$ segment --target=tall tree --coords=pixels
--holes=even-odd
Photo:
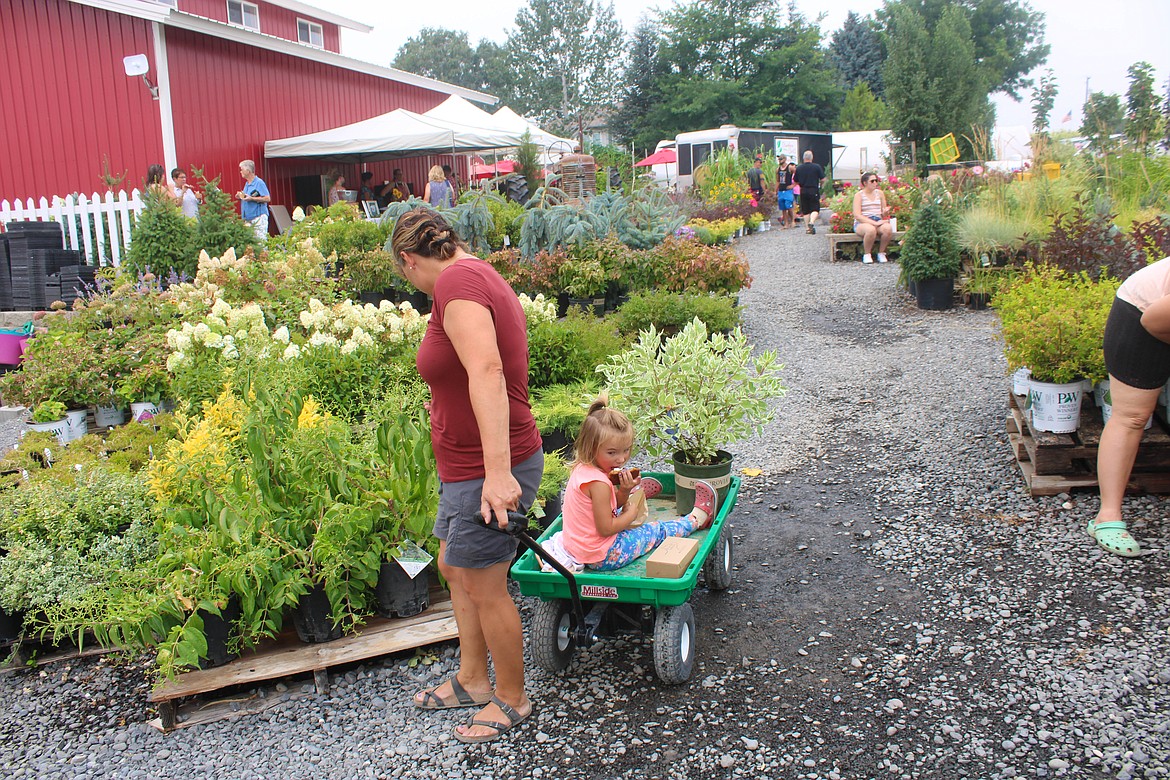
[[[506,46],[515,79],[518,103],[523,113],[536,116],[559,132],[575,134],[583,118],[611,108],[616,104],[621,88],[620,75],[624,59],[624,33],[616,17],[612,3],[605,5],[589,0],[577,3],[559,2],[555,0],[529,0],[529,5],[518,12],[515,20],[516,28],[509,34]]]
[[[874,96],[867,82],[861,81],[846,93],[837,122],[833,129],[844,132],[886,129],[887,120],[887,111],[883,102]]]
[[[841,28],[834,33],[829,49],[829,59],[840,75],[842,86],[847,90],[852,90],[861,82],[868,84],[873,96],[880,97],[883,93],[882,69],[885,57],[884,45],[871,19],[860,17],[856,12],[850,11]]]
[[[617,140],[624,144],[635,142],[635,136],[645,135],[644,130],[658,131],[645,127],[645,120],[652,107],[661,101],[656,82],[661,74],[658,53],[660,42],[657,25],[644,15],[634,31],[629,48],[629,63],[625,72],[620,107],[611,118],[610,128]],[[634,143],[637,148],[648,151],[659,138],[648,142]]]
[[[947,8],[958,7],[967,18],[971,30],[975,58],[981,79],[990,93],[1002,92],[1018,99],[1020,90],[1031,85],[1026,75],[1046,61],[1051,48],[1044,42],[1045,18],[1043,13],[1034,11],[1024,0],[891,0],[878,14],[879,21],[889,24],[891,7],[898,5],[913,9],[921,15],[927,31],[934,31]]]
[[[692,0],[663,14],[659,62],[662,73],[657,82],[660,99],[646,121],[658,137],[669,137],[680,132],[733,123],[746,126],[776,120],[793,129],[829,129],[837,117],[842,91],[822,47],[818,25],[810,24],[791,7],[786,21],[777,13],[775,0]]]
[[[976,61],[970,25],[961,8],[954,6],[944,11],[932,33],[928,31],[922,15],[904,2],[889,6],[889,54],[885,72],[886,94],[894,134],[903,141],[914,141],[921,152],[925,151],[930,138],[954,133],[967,154],[971,153],[973,144],[967,138],[977,135],[972,129],[987,125],[991,111],[986,88]]]
[[[761,55],[776,44],[779,22],[775,0],[694,0],[688,4],[675,6],[662,15],[664,41],[662,47],[663,56],[681,75],[733,80],[750,79],[759,72]]]
[[[1127,111],[1125,125],[1126,136],[1140,151],[1147,152],[1151,142],[1161,137],[1163,120],[1155,87],[1153,67],[1147,62],[1139,62],[1129,66],[1128,73],[1130,82],[1126,98]]]
[[[1097,92],[1092,92],[1083,107],[1083,120],[1080,130],[1081,134],[1088,137],[1092,146],[1100,151],[1106,152],[1113,148],[1113,136],[1122,133],[1125,127],[1125,117],[1120,96],[1116,94]]]
[[[1040,79],[1033,92],[1032,99],[1033,123],[1033,133],[1038,135],[1047,133],[1050,122],[1050,116],[1054,106],[1058,87],[1054,74],[1051,69],[1047,69]]]

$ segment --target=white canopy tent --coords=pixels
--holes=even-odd
[[[264,155],[268,158],[318,158],[341,162],[365,162],[433,154],[449,154],[509,148],[520,145],[525,130],[531,134],[533,142],[545,149],[557,142],[575,147],[575,142],[546,133],[505,107],[494,115],[483,111],[461,97],[452,97],[424,115],[401,109],[342,127],[294,137],[266,141]]]
[[[471,126],[425,116],[403,109],[397,110],[342,127],[294,137],[266,141],[264,155],[268,158],[319,158],[342,162],[366,162],[431,154],[447,154],[476,151],[514,146],[517,142],[515,135],[488,128]]]

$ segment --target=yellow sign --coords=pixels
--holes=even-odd
[[[946,164],[958,161],[960,156],[956,141],[953,133],[949,133],[941,138],[932,138],[930,141],[930,154],[931,164]]]

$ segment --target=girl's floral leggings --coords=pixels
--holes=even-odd
[[[646,523],[638,527],[625,530],[617,534],[604,560],[597,563],[588,564],[588,568],[594,570],[612,570],[621,568],[660,545],[667,538],[672,536],[683,537],[688,536],[699,528],[700,523],[691,514],[677,519]]]

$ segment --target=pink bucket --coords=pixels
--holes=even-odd
[[[6,333],[0,333],[0,363],[14,365],[19,364],[24,353],[29,336]]]

